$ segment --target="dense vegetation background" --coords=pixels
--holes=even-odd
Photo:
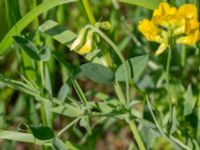
[[[116,0],[90,0],[92,10],[97,22],[109,21],[111,25],[111,29],[103,31],[116,45],[126,60],[136,57],[135,64],[139,63],[132,77],[129,82],[131,102],[129,110],[121,109],[121,105],[117,103],[118,97],[112,84],[103,84],[97,83],[91,80],[81,71],[80,66],[91,61],[91,56],[86,57],[78,54],[74,51],[70,51],[69,45],[65,42],[74,37],[78,34],[80,30],[90,23],[86,12],[81,1],[57,6],[43,13],[37,17],[20,32],[15,24],[25,15],[42,3],[47,2],[46,0],[0,0],[0,40],[3,40],[8,32],[13,28],[13,33],[29,41],[43,53],[39,61],[34,59],[34,54],[26,53],[16,36],[14,41],[12,35],[10,40],[1,45],[0,72],[0,149],[5,150],[14,149],[18,150],[35,149],[53,149],[47,146],[50,143],[41,141],[42,136],[45,140],[52,136],[50,132],[58,133],[69,124],[69,129],[58,138],[63,142],[67,143],[68,149],[90,150],[95,149],[100,150],[104,149],[115,150],[137,149],[137,145],[129,127],[123,119],[127,117],[127,111],[136,121],[140,134],[147,148],[158,150],[183,149],[172,138],[178,139],[190,149],[199,149],[200,139],[200,112],[199,108],[200,104],[199,100],[200,82],[200,47],[199,43],[191,46],[181,45],[176,45],[173,51],[172,60],[170,70],[170,91],[173,104],[173,114],[171,125],[168,124],[169,114],[169,109],[165,84],[165,71],[168,53],[166,51],[161,55],[157,57],[154,54],[159,44],[147,41],[138,30],[138,23],[145,18],[151,18],[152,14],[152,7],[157,7],[159,3],[155,0],[155,6],[147,4],[141,6],[121,3]],[[102,41],[93,48],[97,50],[103,47],[108,50],[114,63],[113,72],[115,72],[122,63],[117,55],[107,43]],[[186,3],[191,3],[196,5],[199,10],[198,1],[188,0],[168,0],[169,4],[178,7]],[[44,23],[50,26],[57,22],[60,26],[50,32],[45,32],[45,28]],[[166,137],[161,134],[151,112],[152,108],[157,121],[166,135]],[[60,107],[64,106],[65,102],[70,104],[65,112]],[[74,33],[61,35],[64,30],[69,30]],[[81,101],[86,97],[87,101],[87,105],[82,106]],[[81,111],[90,110],[82,114],[77,114],[80,105]],[[120,82],[123,91],[125,94],[125,82]],[[40,126],[50,127],[40,131]],[[147,96],[151,104],[150,108],[147,104]],[[34,140],[32,133],[37,139],[38,135],[40,140]],[[49,50],[42,51],[45,47]],[[58,38],[53,34],[59,34]],[[98,75],[96,81],[101,78]],[[44,135],[46,130],[46,139]],[[49,24],[48,20],[52,20]]]

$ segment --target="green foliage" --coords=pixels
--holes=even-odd
[[[1,42],[0,45],[0,55],[4,54],[8,50],[12,43],[13,42],[12,37],[16,35],[19,35],[23,29],[37,17],[41,14],[52,8],[57,6],[61,4],[68,3],[75,1],[77,0],[58,0],[50,1],[52,0],[47,0],[47,1],[41,4],[32,10],[27,14],[20,20],[16,23],[14,27],[12,27]]]
[[[54,138],[52,142],[52,144],[55,150],[68,150],[67,145],[62,142],[59,138]]]
[[[82,71],[83,74],[93,81],[98,83],[105,84],[112,84],[114,80],[114,73],[108,68],[100,64],[91,63],[87,63],[80,66],[80,67]]]
[[[152,1],[146,0],[139,0],[141,1],[135,0],[118,0],[121,2],[130,4],[135,5],[141,6],[146,8],[153,9],[157,8],[160,2],[162,2],[162,0],[150,0]]]
[[[126,63],[128,67],[128,72],[129,80],[133,79],[137,82],[140,77],[142,74],[147,64],[148,59],[148,55],[143,55],[145,56],[139,56],[132,58],[130,58],[130,59],[126,61]],[[120,65],[116,72],[115,77],[117,81],[125,81],[125,70],[124,72],[125,68],[123,63],[122,65]]]
[[[34,137],[41,140],[49,140],[53,138],[54,138],[54,134],[52,130],[51,129],[51,128],[44,126],[30,126],[31,131]]]
[[[50,56],[50,52],[48,48],[49,47],[45,47],[41,48],[41,50],[38,49],[35,44],[28,40],[24,38],[16,36],[13,37],[16,43],[25,51],[28,56],[34,60],[38,60],[45,61],[49,60]]]
[[[178,45],[173,45],[173,49],[167,50],[156,58],[153,51],[157,49],[157,44],[148,41],[137,31],[139,21],[152,15],[151,9],[157,8],[161,0],[113,0],[91,1],[85,0],[81,1],[75,0],[21,0],[0,1],[1,32],[0,36],[2,40],[0,44],[0,90],[0,149],[14,149],[22,144],[28,149],[34,148],[39,149],[72,150],[114,149],[154,149],[199,150],[200,138],[200,118],[199,87],[200,44],[188,46]],[[93,37],[87,38],[83,35],[83,40],[76,50],[82,48],[87,52],[87,44],[92,44],[92,49],[86,54],[82,55],[70,50],[71,45],[77,38],[77,34],[83,29]],[[200,3],[197,1],[169,1],[170,5],[177,6],[187,3]],[[170,61],[168,54],[172,53]],[[8,31],[6,24],[11,29]],[[4,32],[8,33],[2,37]]]

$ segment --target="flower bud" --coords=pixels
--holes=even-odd
[[[103,21],[105,22],[100,22],[96,23],[96,25],[95,26],[104,30],[108,30],[111,29],[111,24],[107,21]]]
[[[70,50],[75,50],[80,46],[81,46],[85,38],[85,35],[87,30],[88,29],[85,28],[81,29],[81,30],[78,35],[74,42],[72,44],[70,48]]]
[[[88,31],[85,44],[76,52],[78,53],[82,55],[83,55],[90,52],[92,50],[93,38],[93,31],[89,30],[91,31]]]

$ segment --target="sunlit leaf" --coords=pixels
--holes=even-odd
[[[111,69],[108,68],[100,64],[92,63],[87,63],[80,66],[80,67],[82,71],[82,73],[86,76],[91,80],[98,83],[105,84],[112,84],[114,80],[114,74]]]
[[[147,64],[148,59],[148,55],[144,55],[140,56],[134,57],[126,61],[128,68],[128,72],[129,80],[132,79],[134,79],[136,81],[139,79],[143,72]],[[125,68],[123,63],[121,66],[120,65],[116,72],[115,77],[117,81],[125,81]]]

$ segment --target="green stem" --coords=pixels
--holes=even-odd
[[[121,104],[125,106],[126,106],[126,100],[124,96],[123,91],[121,87],[117,81],[114,83],[114,87],[116,92]],[[113,66],[111,58],[109,51],[107,51],[100,43],[99,45],[101,50],[107,65],[109,65],[107,66],[113,68]]]
[[[115,43],[100,30],[97,28],[93,26],[89,25],[87,26],[95,31],[94,32],[98,33],[99,35],[100,36],[111,46],[120,59],[122,63],[125,67],[124,66],[125,71],[126,81],[127,102],[127,106],[129,106],[129,91],[128,74],[128,67],[126,62],[125,64],[125,60],[123,56],[118,48]],[[133,120],[129,120],[128,123],[134,136],[136,141],[138,145],[141,150],[145,150],[145,148],[144,144],[142,140],[135,124]]]
[[[100,30],[99,29],[89,25],[88,27],[92,29],[102,37],[114,50],[116,54],[117,54],[121,61],[124,65],[126,80],[126,90],[127,106],[129,106],[129,99],[130,101],[129,94],[129,90],[128,73],[128,67],[123,56],[117,46]],[[134,121],[132,120],[128,122],[129,125],[133,134],[140,149],[141,150],[145,150],[145,147],[143,142],[138,131]],[[90,7],[88,0],[83,0],[83,4],[86,11],[89,19],[91,23],[91,24],[95,25],[96,21]],[[116,92],[118,95],[119,99],[120,99],[122,104],[125,105],[126,103],[122,90],[118,83],[116,82],[114,85]],[[108,66],[112,67],[112,63],[111,58],[109,52],[102,48],[102,52],[104,56],[106,62]]]
[[[90,5],[88,0],[82,0],[82,2],[86,12],[91,24],[94,25],[95,25],[96,21],[91,9]]]
[[[83,0],[82,3],[83,1],[83,5],[86,11],[88,17],[91,24],[94,25],[96,24],[96,21],[94,16],[91,10],[91,8],[88,0]],[[113,66],[111,58],[109,51],[104,48],[102,44],[103,43],[99,44],[99,46],[103,55],[107,65],[112,68]],[[114,87],[120,101],[123,105],[126,105],[126,101],[123,94],[122,90],[118,83],[116,83],[118,82],[114,83]]]
[[[174,137],[170,135],[169,134],[169,138],[162,129],[157,120],[156,121],[156,117],[153,112],[149,99],[147,95],[146,94],[146,98],[147,104],[149,109],[154,122],[155,122],[155,124],[157,128],[163,137],[172,144],[173,144],[173,141],[175,143],[184,149],[188,150],[192,150],[180,141]]]
[[[83,104],[86,105],[87,103],[87,99],[84,93],[78,83],[76,79],[72,79],[72,83],[76,91],[76,92],[78,95]]]
[[[108,50],[106,50],[102,44],[101,42],[99,45],[99,49],[100,48],[105,60],[107,65],[112,68],[113,66],[110,54]]]
[[[44,71],[44,64],[41,60],[40,65],[40,72],[42,83],[42,88],[46,87],[45,86],[45,82]]]
[[[57,137],[59,137],[61,135],[73,125],[77,122],[79,122],[77,121],[81,118],[79,117],[74,120],[60,131],[57,133]]]
[[[181,66],[184,67],[185,66],[186,58],[186,46],[183,45],[181,51]]]
[[[93,30],[107,42],[113,49],[120,59],[122,63],[122,65],[123,63],[125,67],[124,67],[126,82],[126,94],[127,102],[127,106],[129,106],[129,100],[130,102],[129,93],[129,88],[128,69],[127,63],[126,63],[124,58],[119,49],[113,41],[105,34],[100,30],[97,28],[91,25],[88,25],[87,27],[92,29]]]
[[[166,84],[168,99],[169,106],[170,116],[170,121],[171,123],[172,115],[172,103],[171,99],[170,86],[169,77],[170,79],[170,67],[172,54],[173,44],[172,40],[169,46],[168,56],[167,60],[166,73]]]
[[[114,83],[114,87],[116,92],[121,104],[125,106],[126,106],[126,99],[125,98],[122,90],[121,87],[117,81]]]
[[[137,143],[140,150],[146,150],[145,146],[140,136],[135,123],[133,120],[129,120],[131,121],[128,121],[128,123],[130,127],[134,137],[135,138]]]
[[[40,111],[41,115],[42,125],[45,125],[43,126],[47,125],[47,120],[44,106],[44,102],[41,102],[41,106]]]

